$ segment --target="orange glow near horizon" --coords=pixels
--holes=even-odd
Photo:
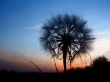
[[[71,68],[77,69],[78,68],[83,68],[89,65],[90,63],[89,64],[90,60],[89,59],[85,60],[83,58],[83,62],[82,62],[80,58],[77,58],[73,61],[72,66]],[[63,69],[64,69],[62,60],[58,60],[56,59],[57,66],[58,70],[63,71]],[[67,70],[69,70],[70,68],[70,64],[68,62],[67,64]],[[84,63],[85,62],[86,60],[86,63]],[[53,63],[54,63],[54,62],[53,61]],[[55,66],[54,65],[54,67],[55,67]]]
[[[2,63],[4,67],[2,68],[10,68],[11,70],[15,70],[30,71],[38,71],[35,66],[34,66],[29,62],[31,61],[35,64],[44,72],[56,72],[54,60],[49,56],[39,55],[40,56],[34,55],[28,55],[24,54],[27,56],[22,55],[24,56],[20,55],[22,54],[16,53],[11,53],[11,54],[8,52],[4,52],[6,53],[0,53],[1,54],[0,57],[0,63],[1,61],[4,63]],[[84,68],[85,66],[89,66],[90,62],[90,58],[89,57],[83,58],[82,56],[82,62],[80,58],[75,58],[75,59],[72,63],[72,68],[76,69],[79,68]],[[61,72],[64,70],[63,64],[63,60],[61,60],[55,59],[57,66],[57,67],[60,73]],[[68,71],[70,69],[70,65],[68,61],[67,66]]]

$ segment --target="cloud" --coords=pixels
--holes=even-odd
[[[108,50],[105,54],[109,55],[110,57],[110,50]]]
[[[106,34],[106,36],[110,35],[110,29],[102,31],[101,31],[94,33],[96,36],[105,36]]]
[[[35,29],[37,30],[41,29],[42,25],[43,24],[39,24],[29,27],[29,29]]]
[[[99,39],[95,41],[93,45],[94,49],[93,52],[95,55],[96,56],[107,55],[105,53],[110,50],[110,39]]]
[[[106,51],[104,55],[106,55],[106,56],[110,61],[110,50],[109,50],[107,51]]]

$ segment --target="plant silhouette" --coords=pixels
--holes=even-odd
[[[49,52],[52,56],[53,57],[57,57],[59,59],[60,56],[63,60],[64,70],[65,73],[67,71],[66,64],[67,60],[71,62],[73,61],[75,57],[82,56],[80,55],[87,53],[90,49],[91,51],[91,43],[93,42],[94,38],[92,34],[91,33],[92,30],[88,28],[86,24],[88,22],[82,19],[84,18],[81,18],[81,17],[74,14],[70,15],[71,14],[62,14],[64,15],[59,14],[59,15],[54,16],[49,20],[46,21],[42,27],[43,33],[41,37],[40,38],[42,45],[44,49],[45,50]]]
[[[106,66],[107,68],[106,69],[109,67],[110,63],[106,57],[105,56],[101,56],[101,57],[96,58],[93,62],[91,66],[95,67],[96,68],[102,70],[100,69],[105,69]]]

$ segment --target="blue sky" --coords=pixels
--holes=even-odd
[[[88,26],[92,29],[94,34],[96,38],[95,44],[95,50],[92,52],[95,54],[103,54],[107,52],[109,52],[110,54],[110,32],[109,34],[110,30],[110,0],[0,0],[0,49],[9,50],[26,54],[32,54],[37,56],[41,55],[43,51],[40,44],[39,39],[39,38],[41,34],[41,29],[40,29],[42,24],[53,15],[58,15],[56,14],[62,13],[60,14],[67,13],[71,14],[74,13],[80,15],[88,21]],[[102,48],[106,48],[106,49],[102,51]]]

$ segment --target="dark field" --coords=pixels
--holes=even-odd
[[[46,73],[30,72],[9,72],[5,70],[1,70],[0,73],[0,82],[9,81],[15,81],[13,82],[20,81],[33,81],[38,82],[43,81],[47,82],[48,81],[62,81],[60,82],[64,81],[69,82],[86,81],[88,82],[90,81],[94,82],[97,81],[110,82],[110,62],[104,57],[99,57],[98,59],[94,60],[94,61],[89,67],[74,69],[69,70],[65,73],[61,72],[63,73]]]
[[[100,69],[93,67],[95,68],[86,67],[88,68],[83,69],[79,69],[75,70],[73,69],[69,71],[68,71],[65,73],[38,73],[26,72],[28,73],[24,72],[25,73],[21,72],[11,72],[1,71],[0,74],[0,82],[3,81],[1,82],[6,81],[15,81],[13,82],[18,81],[37,81],[35,82],[43,81],[47,81],[45,82],[50,81],[68,81],[66,82],[71,81],[75,82],[80,81],[94,81],[98,80],[99,81],[110,82],[110,70],[109,72],[110,68],[110,64],[109,67],[105,67]]]

